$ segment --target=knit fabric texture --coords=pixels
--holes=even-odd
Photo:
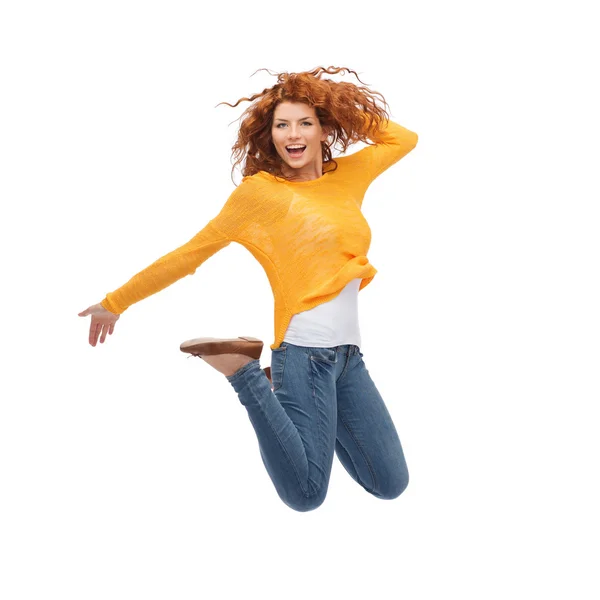
[[[353,154],[336,157],[337,169],[329,162],[322,176],[311,181],[289,182],[264,171],[245,177],[231,194],[216,217],[212,219],[188,242],[157,260],[103,299],[100,305],[116,314],[121,314],[130,306],[164,289],[185,276],[194,274],[197,268],[214,254],[232,242],[237,242],[246,248],[262,266],[268,278],[274,298],[274,341],[270,348],[275,349],[280,346],[292,316],[334,299],[352,279],[361,278],[360,291],[369,284],[377,272],[367,257],[371,239],[371,230],[361,211],[364,194],[373,180],[411,151],[417,145],[417,134],[390,120],[382,131],[383,142],[373,145],[368,145]]]

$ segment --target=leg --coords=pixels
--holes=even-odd
[[[227,377],[232,375],[239,369],[253,360],[250,356],[246,355],[232,353],[230,354],[206,355],[198,356],[208,364],[223,374]]]
[[[284,343],[272,352],[271,369],[272,385],[260,367],[258,360],[251,361],[227,378],[238,394],[240,401],[245,407],[257,436],[262,460],[278,494],[285,504],[298,511],[313,510],[322,504],[327,493],[335,448],[337,421],[337,410],[335,386],[337,354],[334,349],[322,348],[314,349]]]
[[[357,346],[349,346],[353,350],[349,353],[347,367],[337,383],[338,420],[337,429],[336,454],[347,472],[368,492],[380,499],[395,499],[407,488],[409,477],[406,463],[400,440],[392,419],[380,394],[370,376]]]

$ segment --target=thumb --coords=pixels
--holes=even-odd
[[[87,309],[83,311],[79,313],[78,312],[78,316],[86,316],[88,313],[88,309]]]

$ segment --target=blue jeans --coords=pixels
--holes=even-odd
[[[382,398],[369,374],[358,346],[350,345],[322,348],[298,346],[284,341],[272,354],[271,369],[272,385],[257,360],[250,361],[228,378],[246,409],[257,436],[262,460],[281,500],[293,510],[310,511],[320,506],[326,498],[334,452],[350,476],[368,492],[380,499],[394,499],[406,489],[409,479],[407,466],[398,434]]]

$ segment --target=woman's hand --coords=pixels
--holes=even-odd
[[[89,341],[90,345],[95,346],[101,333],[103,333],[99,343],[104,343],[107,333],[112,335],[116,321],[120,318],[120,315],[111,312],[107,310],[99,303],[91,306],[77,315],[84,317],[90,315],[92,316],[89,334]]]

